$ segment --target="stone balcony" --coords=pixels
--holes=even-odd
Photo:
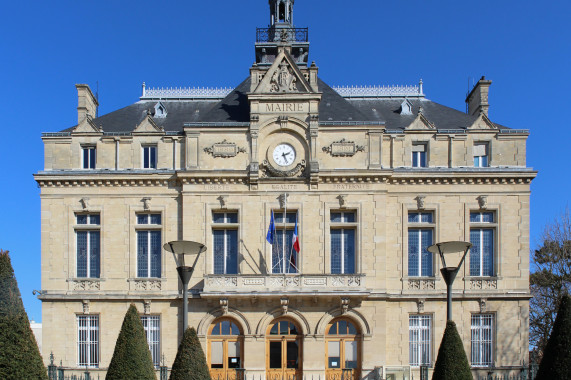
[[[272,297],[286,295],[313,296],[333,296],[367,295],[371,292],[365,287],[365,276],[361,274],[352,274],[348,275],[338,274],[270,274],[266,275],[205,275],[204,286],[201,297],[233,297],[263,296]]]

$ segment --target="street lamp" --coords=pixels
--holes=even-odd
[[[188,285],[199,257],[202,252],[206,251],[206,246],[197,242],[180,240],[178,241],[172,241],[164,244],[163,248],[167,251],[172,253],[177,265],[177,271],[183,284],[183,334],[188,327]],[[195,256],[194,261],[190,267],[189,264],[192,256]]]
[[[468,242],[460,241],[450,241],[448,242],[437,243],[428,247],[428,251],[434,254],[439,254],[441,259],[442,265],[441,272],[447,287],[447,320],[452,320],[452,285],[457,274],[464,261],[466,255],[472,244]],[[450,259],[450,254],[454,253],[461,253],[462,255],[457,266],[446,266],[445,253]]]

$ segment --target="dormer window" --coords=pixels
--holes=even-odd
[[[155,105],[155,109],[154,116],[156,118],[162,118],[166,117],[167,113],[166,107],[160,102],[159,102]]]
[[[96,147],[91,145],[87,146],[82,146],[82,168],[85,169],[95,169],[96,159]]]
[[[487,167],[489,166],[489,162],[488,157],[489,157],[488,148],[488,144],[484,142],[477,142],[479,143],[474,143],[473,147],[474,167]]]
[[[412,115],[412,103],[407,99],[405,99],[401,104],[401,109],[400,114],[403,115]]]
[[[427,144],[425,143],[413,143],[412,148],[412,167],[418,168],[419,167],[427,167],[427,162],[426,158],[427,150]]]

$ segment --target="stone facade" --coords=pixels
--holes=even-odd
[[[148,227],[138,224],[138,215],[157,214],[162,218],[153,230],[159,232],[161,243],[180,239],[202,242],[209,248],[199,259],[190,284],[189,325],[196,327],[210,361],[214,355],[209,344],[212,325],[226,317],[240,327],[240,366],[248,379],[273,378],[269,362],[269,327],[277,319],[292,321],[298,330],[299,371],[307,378],[336,378],[327,357],[328,330],[332,322],[345,320],[355,324],[358,357],[355,377],[418,376],[419,365],[411,365],[410,317],[420,315],[429,317],[428,365],[433,365],[445,325],[446,286],[439,273],[440,263],[437,257],[429,258],[432,268],[428,275],[409,275],[410,230],[428,228],[434,243],[454,240],[471,241],[471,230],[480,226],[493,232],[491,274],[470,277],[470,252],[454,284],[453,317],[471,359],[474,314],[492,317],[491,366],[505,371],[527,362],[529,302],[529,219],[530,183],[536,173],[526,167],[526,131],[510,129],[492,123],[485,112],[472,116],[448,109],[464,126],[442,128],[442,121],[453,117],[436,109],[422,94],[413,99],[410,116],[401,110],[401,123],[350,110],[363,118],[325,118],[331,108],[342,114],[346,108],[395,102],[395,98],[369,97],[348,100],[318,81],[316,64],[305,65],[291,55],[291,40],[268,42],[279,54],[252,66],[245,88],[214,99],[140,98],[135,129],[115,128],[123,116],[113,113],[93,120],[91,116],[96,103],[87,86],[79,85],[79,125],[61,132],[44,134],[45,168],[34,176],[41,189],[43,338],[43,358],[53,352],[66,368],[79,369],[78,315],[98,315],[97,362],[92,370],[105,372],[128,304],[134,303],[142,314],[160,316],[160,352],[168,366],[173,362],[181,333],[181,287],[172,256],[161,248],[158,274],[140,277],[138,232]],[[272,212],[281,213],[286,205],[289,212],[296,212],[301,249],[296,261],[297,273],[272,273],[273,248],[265,238]],[[213,215],[228,212],[237,214],[237,274],[215,274],[213,230],[220,228]],[[343,228],[331,220],[332,213],[350,212],[355,218],[348,228],[354,233],[353,248],[348,257],[354,267],[339,274],[333,268],[332,231]],[[98,275],[78,275],[78,231],[99,231],[99,250],[92,253],[100,266]],[[237,107],[245,107],[246,119],[193,119],[195,113],[212,115],[237,93]],[[207,109],[183,114],[190,121],[172,128],[168,123],[180,104],[202,104]],[[278,164],[272,154],[283,143],[294,149],[295,157],[286,167]],[[486,167],[474,168],[475,145],[485,143]],[[430,213],[432,221],[428,227],[409,222],[409,213]],[[494,221],[483,226],[471,223],[471,213],[490,213]],[[424,145],[425,167],[412,167],[417,145]],[[145,168],[145,146],[156,147],[156,165]],[[96,148],[95,166],[86,168],[85,147]],[[99,215],[99,223],[78,224],[78,215]],[[168,111],[165,117],[157,113],[160,104]],[[287,205],[279,204],[282,194],[287,193]]]

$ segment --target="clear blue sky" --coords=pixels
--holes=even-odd
[[[0,154],[2,216],[0,220],[0,248],[11,251],[12,261],[29,317],[41,321],[41,303],[32,294],[32,289],[40,289],[40,193],[31,175],[43,168],[43,148],[41,132],[58,131],[76,124],[77,96],[74,83],[87,83],[94,89],[99,81],[100,115],[137,102],[143,80],[150,86],[235,86],[248,76],[248,70],[254,59],[255,28],[267,26],[269,19],[267,0],[171,1],[50,1],[4,1],[0,26],[0,99],[3,129]],[[416,84],[421,77],[428,99],[463,111],[469,82],[484,75],[493,81],[490,91],[490,116],[493,121],[514,128],[531,130],[527,148],[528,165],[540,172],[532,184],[531,213],[531,246],[537,246],[544,225],[559,215],[570,199],[568,157],[571,134],[568,98],[571,86],[571,34],[568,23],[571,7],[570,1],[545,1],[485,0],[474,2],[451,0],[432,1],[342,0],[297,0],[294,9],[294,21],[297,27],[310,27],[310,57],[320,68],[320,76],[331,85]]]

